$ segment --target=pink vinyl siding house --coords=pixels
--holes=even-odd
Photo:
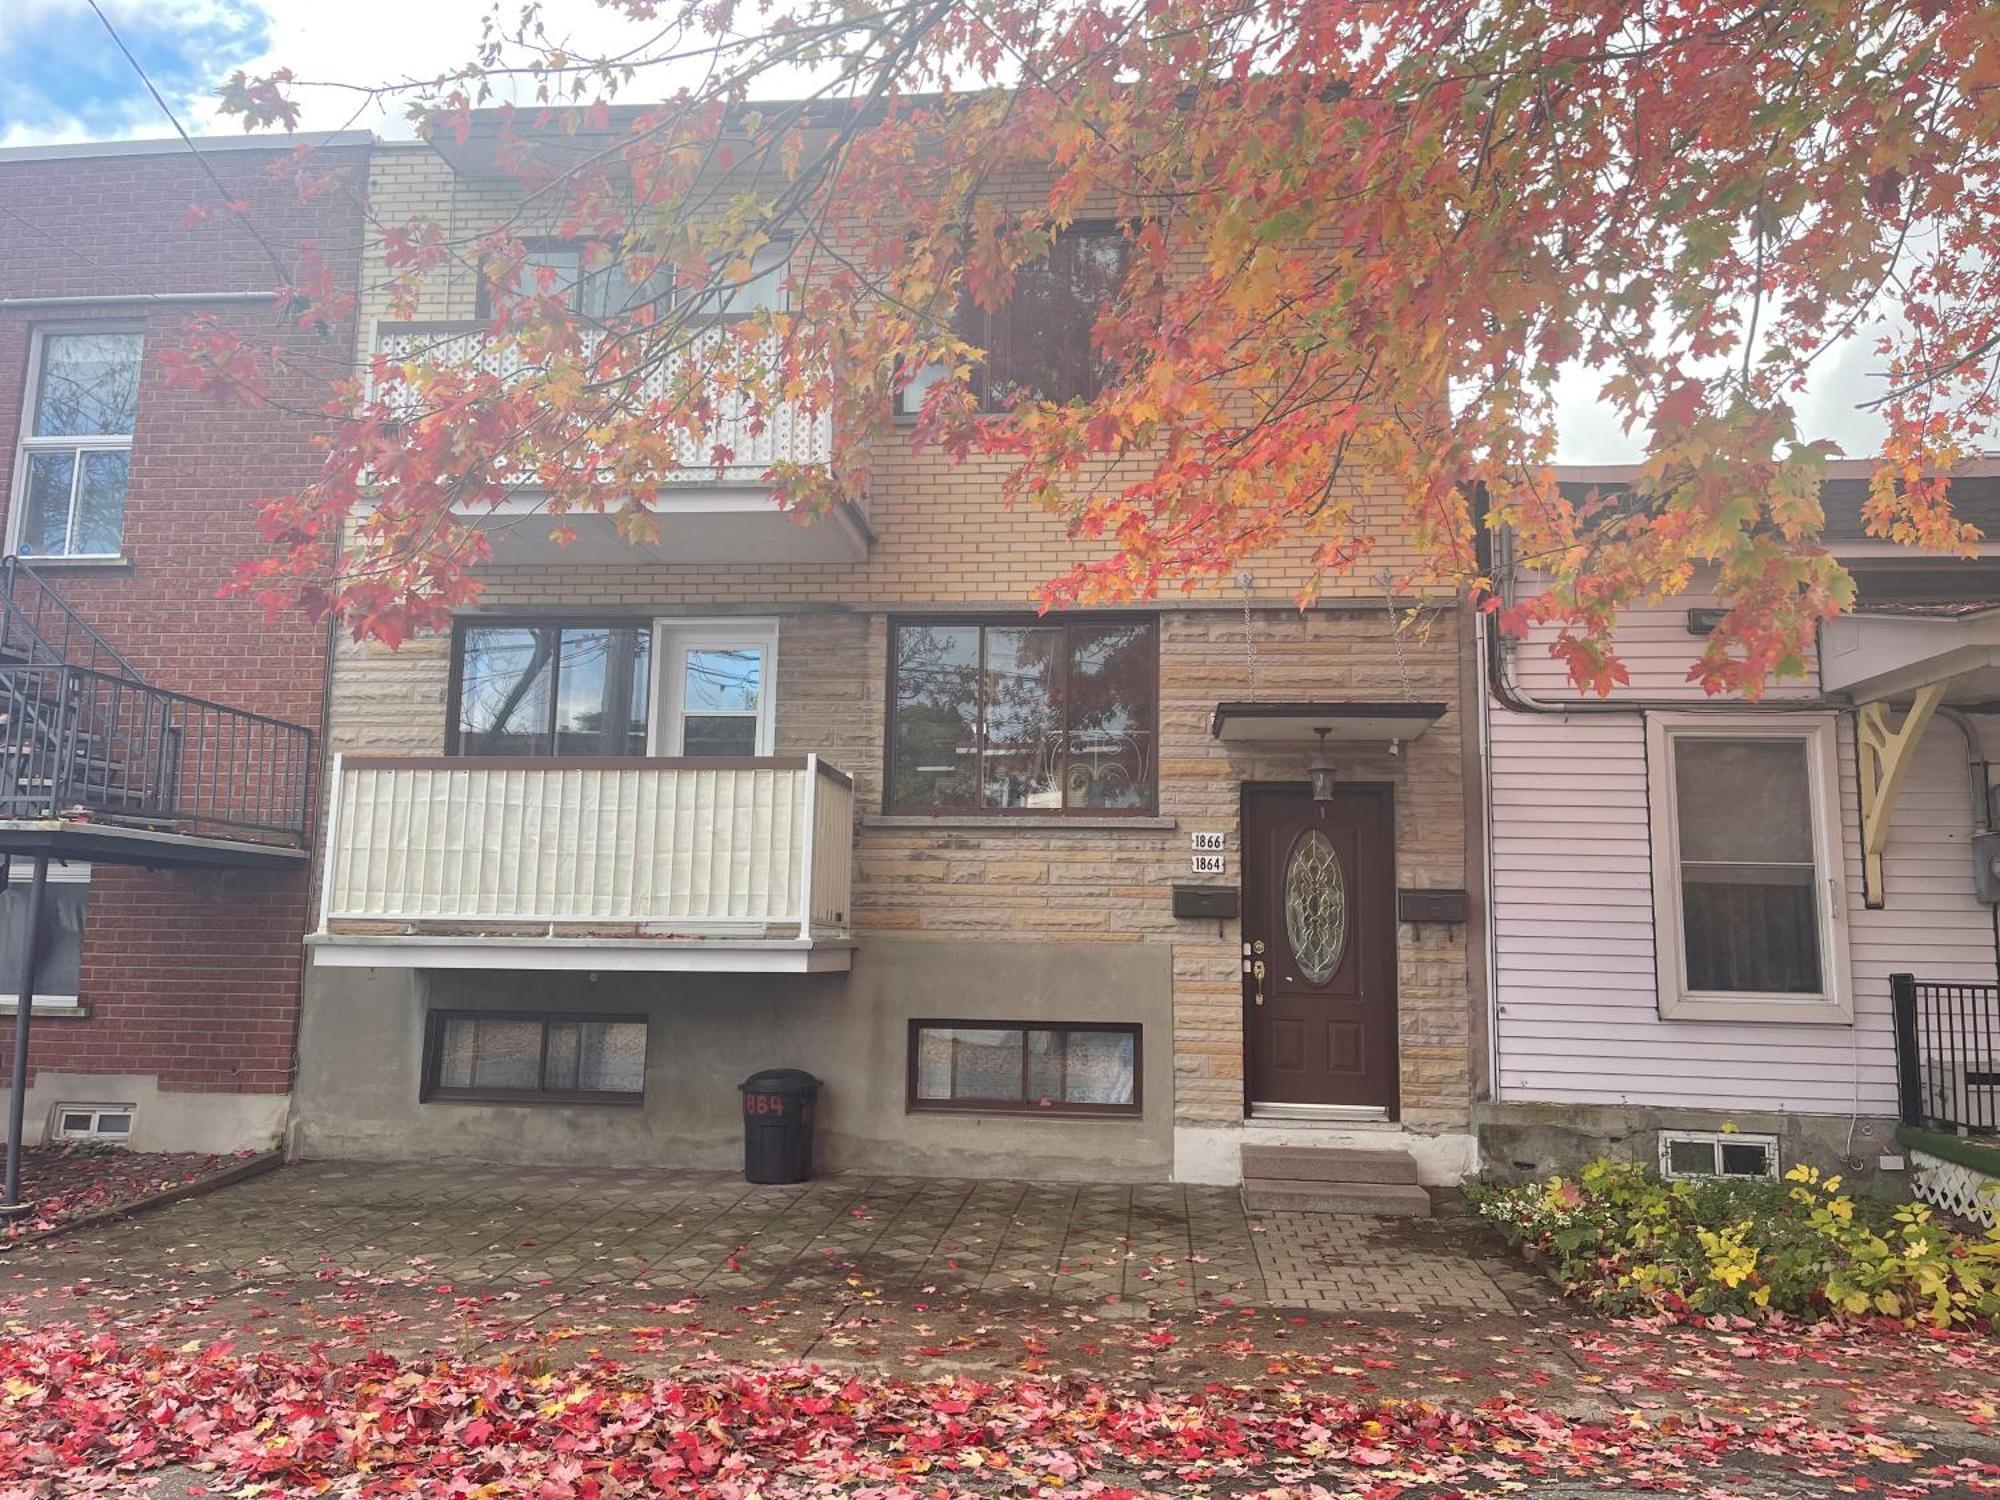
[[[1972,1121],[1992,1126],[1983,1054],[1996,980],[1995,910],[1975,873],[1974,836],[1992,827],[1993,760],[2000,759],[2000,674],[1968,624],[1996,599],[1996,559],[1912,559],[1860,538],[1857,506],[1866,481],[1843,470],[1826,487],[1830,535],[1860,583],[1860,608],[1828,629],[1808,680],[1777,685],[1760,703],[1711,701],[1686,676],[1703,645],[1700,596],[1629,614],[1617,642],[1632,680],[1608,701],[1583,700],[1540,641],[1486,643],[1482,722],[1491,1009],[1491,1092],[1478,1125],[1487,1167],[1505,1175],[1569,1165],[1605,1150],[1694,1171],[1709,1160],[1733,1170],[1781,1170],[1799,1159],[1870,1174],[1898,1161],[1899,1075],[1891,975],[1975,987],[1966,1017],[1981,1030],[1951,1061],[1973,1085]],[[1985,524],[2000,505],[2000,468],[1956,480],[1962,513]],[[1504,536],[1494,544],[1503,585],[1517,594],[1536,584],[1509,564]],[[1877,833],[1879,877],[1864,873],[1865,825]],[[1577,472],[1573,482],[1615,482],[1615,474]],[[1858,736],[1889,750],[1858,755]]]

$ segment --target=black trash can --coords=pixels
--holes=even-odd
[[[786,1184],[806,1181],[811,1177],[813,1124],[821,1080],[799,1069],[775,1069],[758,1072],[738,1086],[743,1096],[745,1140],[745,1180],[758,1184]]]

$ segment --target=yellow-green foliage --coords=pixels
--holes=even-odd
[[[1807,1166],[1794,1167],[1781,1183],[1710,1180],[1667,1181],[1636,1164],[1598,1160],[1577,1175],[1520,1186],[1474,1190],[1479,1211],[1515,1240],[1555,1259],[1568,1290],[1609,1311],[1760,1315],[1771,1311],[1806,1317],[1880,1315],[1948,1327],[1987,1322],[2000,1316],[2000,1228],[1979,1235],[1957,1229],[1922,1204],[1890,1205],[1851,1196],[1839,1179]]]

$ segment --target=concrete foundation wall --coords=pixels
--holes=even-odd
[[[742,1130],[738,1083],[761,1067],[804,1067],[824,1080],[815,1149],[817,1170],[1082,1180],[1165,1180],[1173,1160],[1172,964],[1169,946],[871,939],[857,953],[852,975],[790,976],[533,974],[315,968],[308,981],[289,1145],[301,1156],[410,1159],[445,1155],[500,1162],[733,1169],[742,1165]],[[912,1018],[978,1021],[1132,1021],[1142,1026],[1143,1114],[1136,1118],[910,1113],[905,1108],[908,1023]],[[643,1014],[649,1021],[645,1103],[640,1106],[419,1102],[424,1016],[431,1009],[561,1010]]]
[[[1849,1180],[1883,1193],[1901,1194],[1904,1174],[1881,1169],[1880,1157],[1897,1153],[1893,1119],[1868,1115],[1736,1112],[1637,1105],[1565,1105],[1509,1102],[1475,1106],[1475,1124],[1484,1175],[1513,1182],[1573,1170],[1599,1157],[1658,1165],[1661,1130],[1718,1131],[1728,1127],[1747,1134],[1772,1135],[1778,1138],[1781,1172],[1801,1163],[1840,1173]]]
[[[137,1151],[227,1153],[242,1150],[268,1150],[280,1143],[291,1099],[285,1094],[229,1094],[163,1089],[157,1075],[66,1071],[43,1067],[34,1071],[25,1102],[24,1139],[29,1146],[49,1140],[56,1105],[130,1106],[133,1110],[133,1130],[126,1144]],[[9,1090],[0,1087],[0,1120],[4,1122]]]

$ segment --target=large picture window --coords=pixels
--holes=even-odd
[[[525,1013],[438,1011],[429,1015],[422,1098],[501,1102],[640,1102],[643,1096],[647,1026],[644,1018]]]
[[[115,558],[121,553],[144,339],[137,331],[44,332],[37,340],[32,398],[17,453],[13,548],[25,557]]]
[[[455,634],[449,728],[450,752],[472,756],[641,756],[646,753],[650,718],[651,624],[537,623],[510,624],[463,623]]]
[[[1663,1016],[1680,1019],[1843,1020],[1850,1018],[1844,920],[1835,873],[1839,867],[1834,730],[1831,719],[1773,723],[1768,716],[1729,718],[1698,715],[1659,715],[1649,720],[1657,935]]]
[[[1088,621],[896,622],[891,633],[892,703],[886,807],[891,813],[1114,814],[1150,812],[1156,804],[1158,629],[1151,618]]]
[[[910,1024],[908,1105],[911,1110],[962,1110],[1065,1114],[1136,1114],[1140,1112],[1140,1027],[1121,1023],[1069,1023],[1050,1025],[999,1022],[915,1021]]]

